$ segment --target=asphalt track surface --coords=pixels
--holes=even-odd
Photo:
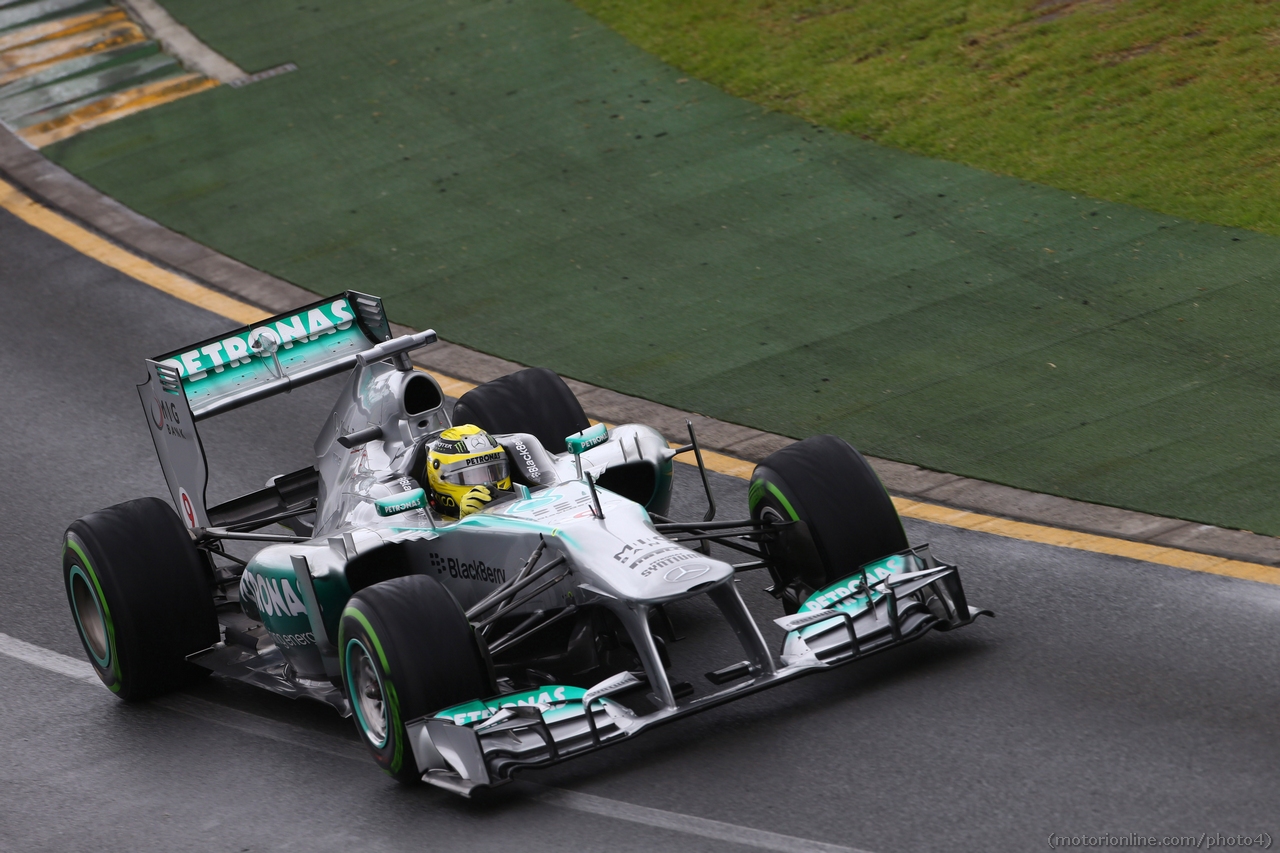
[[[284,700],[218,679],[160,702],[125,706],[104,690],[0,654],[0,848],[19,850],[497,850],[734,850],[741,845],[625,819],[626,804],[877,853],[967,849],[1044,850],[1050,833],[1276,833],[1280,802],[1280,645],[1280,588],[908,521],[908,535],[963,566],[970,599],[999,615],[957,633],[936,635],[854,666],[808,678],[648,733],[634,742],[524,777],[533,784],[596,796],[599,815],[542,801],[545,788],[513,785],[478,803],[430,789],[402,790],[359,755],[350,724],[322,707]],[[68,521],[104,505],[165,491],[133,386],[142,379],[141,359],[220,331],[228,322],[129,280],[0,212],[0,410],[3,535],[0,546],[0,632],[81,660],[59,575],[58,539]],[[301,463],[332,392],[331,385],[272,401],[205,424],[215,501]],[[685,639],[672,650],[685,677],[737,659],[731,640],[707,627],[701,606],[689,602],[674,613]],[[743,481],[716,475],[724,518],[743,510]],[[741,588],[761,618],[777,614],[758,577],[746,575]],[[687,518],[703,507],[689,468],[681,467],[682,513]]]

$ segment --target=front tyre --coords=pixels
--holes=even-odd
[[[187,662],[186,657],[216,644],[219,633],[208,568],[176,514],[163,500],[144,497],[95,512],[72,523],[64,535],[62,555],[64,581],[70,609],[86,654],[103,683],[125,701],[139,700],[179,688],[209,673]]]
[[[459,398],[454,410],[453,420],[455,424],[471,423],[493,434],[526,433],[534,435],[549,452],[558,453],[566,452],[565,437],[588,428],[590,424],[579,401],[562,378],[551,370],[544,368],[528,368],[476,386]]]
[[[419,783],[423,771],[416,765],[404,722],[468,700],[487,697],[496,692],[487,663],[463,611],[448,590],[428,575],[409,575],[369,586],[352,596],[340,619],[338,643],[342,677],[357,731],[380,767],[402,784]]]
[[[773,522],[804,521],[814,544],[800,560],[797,551],[773,556],[780,558],[774,579],[786,609],[792,613],[809,594],[857,571],[861,566],[908,548],[908,543],[896,509],[874,470],[862,455],[846,441],[833,435],[817,435],[795,443],[770,455],[755,468],[749,491],[749,503],[752,519]]]

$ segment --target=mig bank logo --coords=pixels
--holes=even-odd
[[[151,411],[151,420],[157,430],[185,440],[187,437],[181,426],[182,422],[177,404],[171,401],[153,395]]]

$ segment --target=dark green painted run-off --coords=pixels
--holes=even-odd
[[[1280,510],[1273,496],[1280,471],[1272,414],[1279,411],[1280,240],[1186,222],[877,147],[738,101],[647,56],[563,0],[309,0],[298,2],[168,0],[173,14],[242,67],[259,70],[293,60],[301,70],[238,90],[223,87],[101,128],[50,149],[51,157],[138,210],[232,256],[324,294],[354,288],[385,295],[396,319],[479,349],[661,402],[792,436],[835,431],[870,453],[1024,488],[1280,535]]]

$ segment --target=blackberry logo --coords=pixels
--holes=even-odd
[[[455,558],[442,556],[434,552],[429,552],[430,567],[434,569],[438,575],[447,574],[452,578],[459,579],[476,580],[489,583],[498,584],[506,582],[506,572],[502,568],[487,565],[482,560],[464,561]]]

